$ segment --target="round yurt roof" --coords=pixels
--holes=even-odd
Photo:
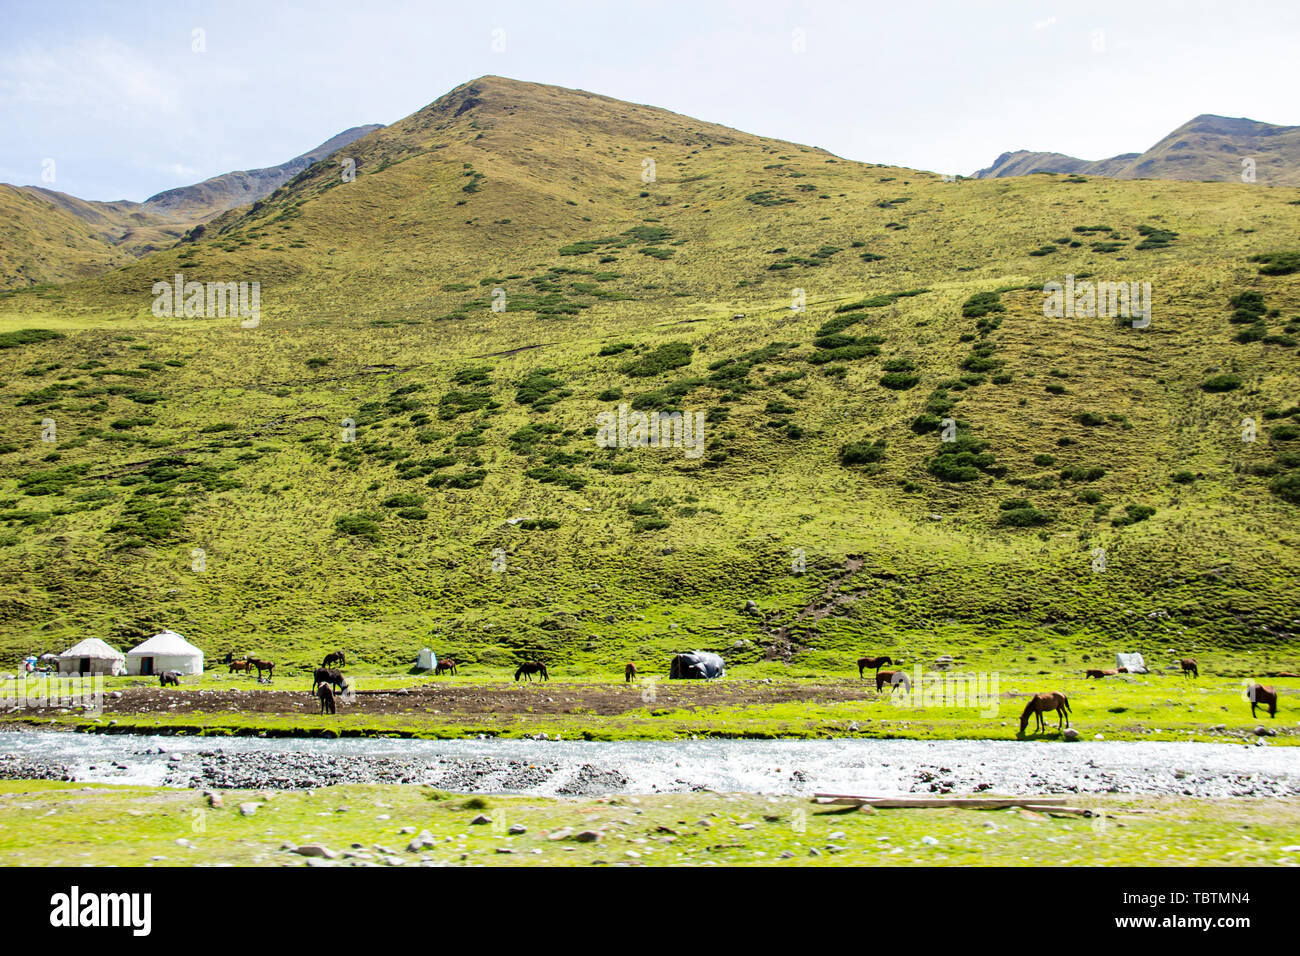
[[[166,630],[149,638],[127,652],[127,656],[202,656],[202,651],[187,641],[179,634],[173,631]]]
[[[124,660],[124,655],[99,638],[87,638],[60,654],[59,658],[90,658]]]

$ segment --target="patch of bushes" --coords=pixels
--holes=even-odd
[[[1242,381],[1240,377],[1232,373],[1220,373],[1209,378],[1201,383],[1201,389],[1208,392],[1227,392],[1241,387]]]

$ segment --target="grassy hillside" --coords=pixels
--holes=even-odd
[[[1223,183],[1124,181],[1055,176],[949,182],[927,173],[861,163],[594,95],[485,76],[355,145],[356,181],[319,162],[254,207],[215,219],[200,238],[89,280],[0,298],[0,651],[55,651],[90,633],[120,644],[166,624],[214,654],[252,649],[302,663],[339,644],[366,662],[406,662],[424,644],[493,666],[540,654],[553,663],[643,659],[688,645],[722,650],[734,665],[769,658],[826,668],[864,650],[1026,649],[1038,641],[1102,650],[1133,646],[1158,655],[1288,648],[1297,630],[1300,407],[1296,405],[1300,286],[1295,257],[1300,191]],[[620,405],[707,413],[705,454],[596,446],[597,415]],[[1066,275],[1152,283],[1153,317],[1146,329],[1112,318],[1044,318],[1042,288]],[[261,282],[261,324],[243,329],[238,317],[154,318],[151,287],[179,272],[188,280]],[[957,442],[940,442],[940,419],[957,420]],[[1242,441],[1242,418],[1257,420],[1257,441]],[[496,287],[506,290],[506,312],[490,310]],[[57,441],[42,442],[42,420],[54,419]]]
[[[50,189],[0,184],[0,290],[41,286],[97,275],[177,243],[195,227],[230,209],[259,200],[304,169],[381,126],[371,125],[348,129],[311,150],[278,166],[223,174],[193,185],[167,190],[140,203],[124,200],[110,202],[88,201]]]

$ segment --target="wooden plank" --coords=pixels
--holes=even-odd
[[[993,809],[1011,807],[1020,807],[1031,809],[1062,807],[1061,801],[1071,799],[1065,795],[1053,795],[1017,797],[878,797],[855,795],[816,793],[812,801],[821,804],[844,805],[868,805],[881,808],[959,807]]]

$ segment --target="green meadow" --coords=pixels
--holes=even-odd
[[[321,843],[333,856],[312,858],[316,865],[682,865],[1083,866],[1295,866],[1300,859],[1300,811],[1294,801],[1252,800],[1218,801],[1101,797],[1069,801],[1093,811],[1093,817],[1057,816],[1025,810],[883,809],[868,813],[852,808],[818,806],[800,798],[706,793],[562,800],[520,797],[462,797],[420,786],[343,786],[291,792],[226,792],[218,808],[197,792],[140,787],[87,786],[40,781],[0,781],[0,865],[63,865],[186,866],[191,865],[306,866],[309,860],[288,848]],[[252,815],[242,815],[240,804],[256,804]],[[423,836],[422,846],[408,850],[413,838]]]

